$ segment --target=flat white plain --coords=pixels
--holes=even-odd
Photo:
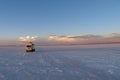
[[[37,46],[36,48],[36,52],[30,53],[26,53],[24,47],[0,47],[0,80],[120,80],[120,45],[80,45],[78,46]]]

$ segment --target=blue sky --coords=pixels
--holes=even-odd
[[[102,34],[115,33],[119,33],[120,31],[120,21],[120,1],[118,0],[0,0],[0,39],[12,39],[20,37],[18,36],[34,35],[41,36],[45,34],[65,35],[69,35],[88,34]]]

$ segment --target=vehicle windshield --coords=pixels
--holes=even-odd
[[[27,45],[26,47],[33,47],[31,45]]]

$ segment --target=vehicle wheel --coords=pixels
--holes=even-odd
[[[34,52],[35,52],[35,49],[31,50]]]

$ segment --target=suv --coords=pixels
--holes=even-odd
[[[26,44],[26,52],[35,52],[34,44],[31,42],[30,42]]]

